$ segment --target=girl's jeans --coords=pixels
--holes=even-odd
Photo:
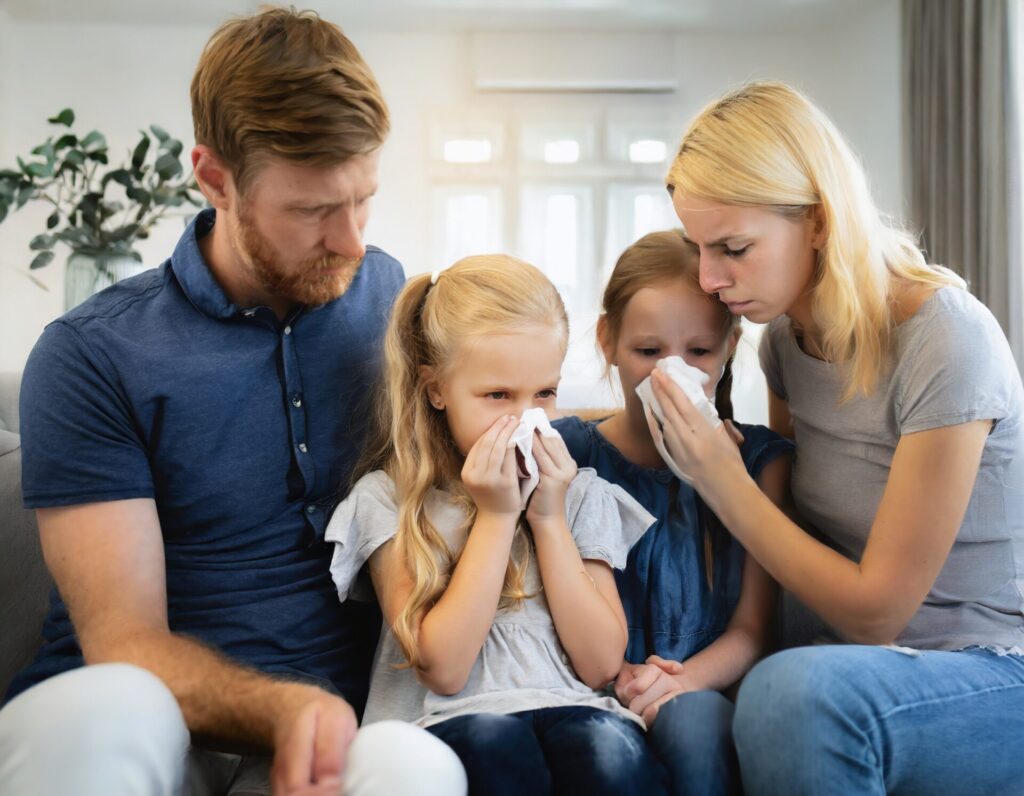
[[[567,706],[524,711],[506,715],[478,714],[459,716],[429,727],[429,731],[449,745],[457,754],[466,770],[470,795],[509,796],[556,794],[560,796],[627,796],[631,794],[654,796],[666,793],[665,772],[648,747],[642,728],[636,723],[613,712],[585,706]]]
[[[832,645],[787,650],[765,659],[746,676],[737,701],[734,729],[744,788],[747,795],[774,794],[825,796],[829,794],[944,794],[1024,794],[1024,655],[1001,655],[979,648],[957,651],[922,651],[913,655],[880,646]]]

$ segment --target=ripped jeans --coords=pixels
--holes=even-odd
[[[613,712],[587,706],[566,706],[524,711],[511,714],[474,714],[456,717],[426,728],[455,751],[467,772],[470,795],[558,794],[562,796],[591,796],[640,794],[651,796],[667,793],[667,773],[652,753],[638,724]]]

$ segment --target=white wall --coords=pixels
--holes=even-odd
[[[0,8],[0,168],[7,167],[49,133],[45,119],[67,105],[75,108],[83,127],[97,127],[107,134],[113,152],[126,151],[136,140],[138,128],[155,121],[189,144],[191,127],[187,90],[194,65],[211,28],[32,23],[7,19]],[[883,210],[898,213],[902,207],[900,112],[899,5],[891,3],[869,7],[857,22],[810,34],[740,35],[689,33],[676,36],[676,69],[682,89],[667,100],[679,126],[701,106],[728,87],[751,78],[778,78],[800,85],[830,113],[864,159]],[[393,113],[393,133],[384,152],[380,192],[371,217],[368,239],[397,256],[411,273],[429,269],[428,173],[426,166],[426,120],[439,109],[502,101],[501,97],[476,98],[471,91],[471,39],[468,33],[395,33],[347,30],[377,74]],[[61,314],[63,281],[61,261],[34,273],[50,290],[45,292],[24,275],[30,256],[26,243],[41,229],[45,211],[26,208],[0,225],[0,370],[20,369],[45,323]],[[182,228],[178,220],[167,224],[140,247],[148,262],[158,265],[169,253]]]

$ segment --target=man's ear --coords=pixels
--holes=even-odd
[[[191,156],[194,176],[199,188],[211,206],[219,210],[227,210],[233,203],[237,202],[237,191],[230,170],[209,146],[203,145],[197,145],[192,151]]]
[[[601,314],[598,319],[596,327],[596,335],[598,344],[606,361],[609,366],[614,366],[617,364],[614,359],[614,345],[610,339],[606,314]]]
[[[428,400],[434,408],[441,410],[445,409],[445,404],[443,396],[433,368],[427,365],[421,365],[419,368],[420,381],[425,390]]]
[[[814,249],[819,251],[825,247],[828,237],[827,221],[823,205],[819,203],[813,206],[811,210],[810,219],[812,226],[812,235],[811,244]]]

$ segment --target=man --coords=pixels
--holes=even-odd
[[[96,793],[265,793],[358,793],[461,793],[465,776],[451,750],[423,730],[392,722],[355,732],[380,619],[375,609],[339,603],[327,570],[331,552],[322,540],[328,513],[355,462],[388,309],[404,278],[398,262],[361,242],[370,200],[377,187],[378,154],[389,128],[388,112],[369,67],[337,27],[308,12],[272,9],[224,24],[205,46],[191,88],[196,143],[192,158],[196,179],[212,208],[199,214],[162,268],[114,286],[47,327],[29,359],[21,391],[25,504],[36,509],[44,553],[61,596],[49,613],[41,655],[15,682],[0,718],[0,791],[13,794]]]

